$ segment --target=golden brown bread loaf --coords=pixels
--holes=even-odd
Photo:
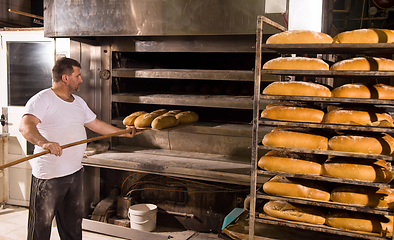
[[[329,88],[323,85],[317,83],[298,81],[279,81],[271,83],[266,87],[265,87],[262,93],[269,95],[285,95],[306,96],[327,97],[331,97],[331,92]]]
[[[277,176],[275,176],[263,184],[263,190],[268,194],[279,196],[284,196],[313,199],[324,201],[329,201],[330,197],[330,193],[326,189],[315,182],[301,179],[293,179]]]
[[[262,141],[263,145],[268,146],[276,147],[295,148],[317,149],[320,150],[327,150],[328,146],[328,141],[327,137],[313,133],[314,132],[303,131],[302,129],[282,128],[278,128],[268,133],[264,136]]]
[[[340,61],[334,64],[330,67],[330,70],[341,71],[393,71],[394,67],[394,60],[384,58],[376,57],[357,57],[353,58]]]
[[[337,156],[329,159],[323,164],[323,175],[346,179],[358,180],[362,181],[375,182],[386,183],[390,182],[392,178],[392,174],[385,160],[377,160],[371,159],[355,158],[341,157]]]
[[[174,115],[168,114],[164,114],[154,118],[154,119],[151,123],[152,130],[153,129],[161,129],[173,127],[177,126],[179,123],[179,122],[175,117]]]
[[[318,207],[286,202],[287,201],[277,200],[275,201],[271,200],[264,205],[263,209],[265,213],[273,217],[289,220],[309,223],[316,224],[325,224],[325,211]]]
[[[370,85],[359,83],[353,83],[349,84],[345,84],[336,88],[332,90],[332,97],[353,98],[379,99],[394,99],[394,87],[389,85],[383,84],[378,84]]]
[[[347,186],[342,186],[334,189],[331,193],[330,197],[332,201],[342,203],[362,206],[394,209],[394,189],[388,188],[381,188],[361,186],[349,185]]]
[[[378,125],[384,121],[388,121],[388,124],[393,124],[393,120],[390,114],[386,112],[382,112],[382,110],[376,109],[355,110],[351,109],[335,109],[324,114],[322,119],[322,123],[344,124],[363,125],[374,125],[372,124]]]
[[[311,174],[320,175],[322,172],[322,165],[323,161],[321,156],[317,156],[312,154],[306,154],[286,152],[273,150],[274,151],[270,151],[260,158],[258,164],[259,167],[268,171],[281,172],[301,174]]]
[[[333,43],[378,43],[379,41],[379,37],[377,33],[374,30],[370,29],[356,29],[358,30],[354,30],[342,32],[333,37]]]
[[[271,36],[267,39],[266,44],[314,44],[325,43],[327,44],[332,43],[333,40],[332,37],[324,33],[314,31],[306,30],[290,30],[292,31],[287,31],[278,33]]]
[[[177,113],[175,117],[179,120],[179,124],[189,124],[197,122],[199,119],[199,115],[196,113],[192,111],[184,111],[184,112]]]
[[[171,115],[175,116],[176,115],[182,111],[180,110],[171,110],[163,114]]]
[[[124,118],[123,123],[123,124],[127,126],[131,126],[134,125],[135,119],[139,116],[146,113],[145,111],[139,111],[135,112]]]
[[[359,133],[357,134],[345,134],[332,137],[328,141],[328,145],[329,149],[337,151],[350,152],[373,154],[391,155],[393,153],[394,145],[394,139],[389,135],[385,133],[381,133],[371,134],[364,133],[364,134]]]
[[[152,122],[156,117],[160,116],[160,114],[158,113],[146,113],[139,116],[135,119],[134,125],[137,127],[143,128],[146,127],[150,127]]]
[[[392,216],[388,216],[373,214],[357,212],[341,210],[333,210],[326,214],[326,224],[329,226],[348,230],[365,232],[383,234],[385,237],[388,232],[392,234],[393,226],[393,221]]]
[[[329,70],[329,65],[326,63],[321,59],[316,58],[300,57],[277,57],[279,58],[272,59],[268,61],[263,65],[263,69],[267,69],[288,70]]]
[[[393,30],[385,29],[359,29],[355,30],[347,31],[337,34],[333,39],[333,43],[390,43],[394,42],[394,34]]]
[[[302,107],[294,106],[274,106],[266,108],[262,112],[260,117],[265,118],[277,120],[293,121],[308,122],[312,122],[319,123],[323,120],[324,113],[322,110],[311,108]]]
[[[394,41],[394,31],[390,29],[371,29],[374,30],[378,35],[379,39],[379,43],[393,43]]]
[[[156,114],[161,115],[166,113],[169,111],[166,109],[159,109],[151,112],[152,114]]]

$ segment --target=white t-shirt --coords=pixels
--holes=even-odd
[[[60,98],[50,89],[45,89],[33,96],[26,104],[24,114],[31,114],[38,118],[42,122],[37,125],[38,130],[48,141],[57,142],[61,145],[63,145],[82,140],[87,138],[84,124],[93,121],[97,116],[92,112],[83,99],[76,95],[73,95],[75,101],[71,102],[64,101]],[[74,173],[82,168],[82,159],[86,148],[86,144],[82,144],[63,149],[63,154],[59,157],[52,154],[48,154],[28,160],[32,168],[32,174],[36,177],[42,179],[48,179],[65,176]],[[35,144],[34,152],[35,154],[46,150],[36,145]]]

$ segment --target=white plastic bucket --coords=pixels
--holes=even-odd
[[[151,231],[155,230],[156,227],[157,213],[158,210],[156,205],[152,204],[137,204],[129,207],[128,216],[130,219],[130,228],[143,231]]]

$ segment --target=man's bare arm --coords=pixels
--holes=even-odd
[[[25,139],[33,144],[41,147],[44,149],[49,150],[51,154],[56,154],[54,155],[59,156],[62,154],[62,150],[59,143],[55,142],[51,142],[44,138],[39,132],[37,128],[37,124],[41,121],[36,117],[33,115],[27,114],[22,117],[22,119],[19,128],[19,130]]]

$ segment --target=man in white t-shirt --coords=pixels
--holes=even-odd
[[[73,240],[82,239],[83,195],[82,190],[83,168],[81,163],[87,144],[78,145],[62,150],[61,145],[87,139],[85,127],[100,134],[109,134],[124,130],[97,119],[95,114],[89,108],[83,99],[73,93],[79,90],[79,86],[83,82],[81,76],[80,65],[76,60],[68,58],[59,58],[52,69],[53,80],[52,87],[41,91],[35,95],[27,102],[19,129],[25,139],[35,145],[34,154],[48,149],[52,153],[29,160],[32,167],[32,179],[28,226],[28,240],[43,240],[50,239],[52,219],[56,217],[57,226],[61,239]],[[127,133],[119,136],[128,137],[134,137],[136,131],[134,127],[131,134]]]

